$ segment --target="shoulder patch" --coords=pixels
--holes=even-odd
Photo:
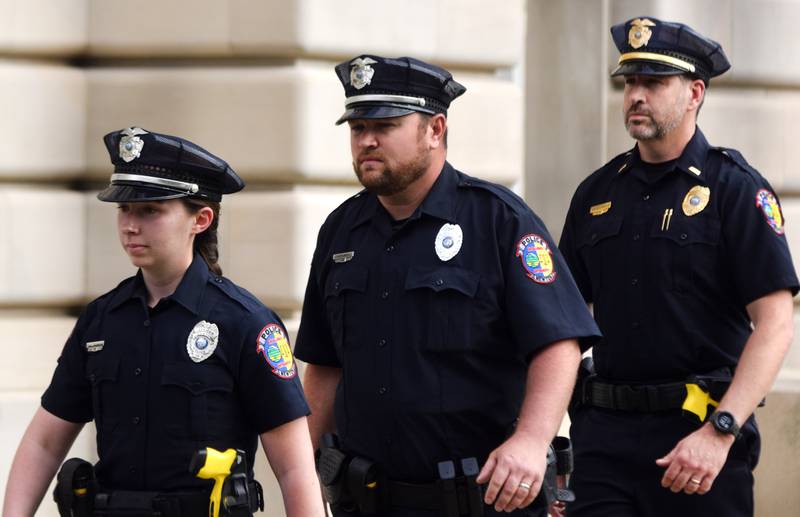
[[[555,281],[557,274],[552,257],[552,253],[546,241],[540,236],[536,234],[527,234],[520,239],[516,247],[516,256],[520,258],[522,265],[528,277],[535,282],[541,284],[548,284]]]
[[[774,232],[779,235],[784,235],[784,221],[781,209],[776,197],[772,192],[766,189],[761,189],[756,193],[755,200],[755,204],[761,211],[765,217],[767,222]]]
[[[272,374],[283,379],[290,379],[296,376],[296,368],[288,338],[286,331],[278,323],[270,323],[263,327],[258,336],[256,346],[257,352],[262,355],[271,369]]]

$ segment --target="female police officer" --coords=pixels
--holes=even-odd
[[[115,167],[110,186],[98,195],[99,200],[118,203],[118,233],[122,246],[139,272],[87,306],[66,343],[50,385],[18,449],[7,486],[3,516],[32,516],[57,468],[85,422],[95,419],[99,461],[95,467],[98,491],[107,516],[124,510],[126,515],[201,515],[208,511],[211,482],[194,476],[188,468],[194,453],[207,447],[243,449],[250,469],[247,475],[251,491],[258,492],[251,473],[258,435],[280,484],[288,516],[324,516],[306,421],[308,411],[281,319],[247,292],[223,277],[217,262],[217,229],[221,196],[241,190],[245,184],[224,161],[184,139],[133,128],[106,134],[105,143]],[[251,493],[251,510],[258,504]]]

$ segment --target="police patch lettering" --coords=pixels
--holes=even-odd
[[[296,374],[296,369],[292,353],[285,330],[278,324],[272,323],[265,326],[259,333],[257,340],[257,352],[263,355],[273,374],[281,378],[288,379],[293,378]]]
[[[783,235],[784,233],[783,223],[784,223],[781,210],[777,200],[773,193],[766,189],[762,189],[757,192],[755,200],[756,205],[763,213],[770,227],[779,235]]]
[[[544,284],[552,283],[556,278],[557,275],[552,258],[552,253],[546,241],[540,236],[536,234],[528,234],[521,238],[516,247],[516,256],[519,257],[528,277],[537,283]]]

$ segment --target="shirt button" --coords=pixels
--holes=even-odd
[[[381,294],[381,298],[383,299],[387,299],[388,298],[390,293],[389,292],[388,290],[384,290]]]
[[[633,239],[634,241],[638,241],[640,238],[640,233],[639,235],[638,233],[633,235]]]
[[[638,329],[640,325],[639,322],[634,322],[631,324],[631,328],[634,329]]]
[[[143,324],[145,327],[149,327],[150,325],[150,320],[145,320],[143,323]]]
[[[337,290],[340,288],[340,282],[335,282],[334,285],[334,289]]]
[[[383,347],[385,346],[387,342],[386,339],[380,339],[378,342],[378,346],[382,348]]]
[[[96,379],[96,375],[92,373],[92,374],[89,375],[89,380],[93,383],[94,383]]]
[[[383,395],[387,393],[388,392],[388,388],[382,386],[378,391],[380,395]]]
[[[443,279],[440,278],[436,280],[435,283],[436,286],[442,286],[444,283]]]
[[[142,371],[142,369],[140,368],[135,368],[134,373],[135,376],[137,376],[141,375]]]
[[[688,237],[689,236],[685,233],[683,233],[680,235],[680,239],[682,240],[686,240]]]
[[[138,425],[139,424],[141,419],[137,416],[136,416],[132,418],[132,422],[134,425]]]
[[[136,466],[132,465],[130,466],[129,467],[129,472],[132,473],[136,473],[137,469]]]
[[[216,277],[215,280],[215,282],[220,283],[224,282],[223,281],[221,277]]]
[[[638,284],[638,280],[637,278],[633,278],[631,281],[631,285],[636,286]]]
[[[650,194],[644,194],[642,198],[644,201],[648,201],[650,198],[651,197]]]
[[[594,232],[591,236],[591,240],[595,240],[597,238],[597,234],[595,233]]]
[[[388,245],[385,250],[386,252],[390,252],[394,251],[395,247],[394,245]]]

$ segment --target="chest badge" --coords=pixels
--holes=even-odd
[[[610,209],[612,205],[612,201],[608,201],[603,203],[597,204],[590,207],[589,211],[592,216],[599,216],[605,214]]]
[[[438,257],[441,261],[448,261],[457,255],[461,248],[463,241],[463,233],[461,227],[457,224],[448,224],[442,226],[436,236],[435,241],[435,250]]]
[[[556,279],[557,273],[552,258],[552,253],[547,243],[541,236],[534,234],[528,234],[521,238],[516,247],[516,256],[519,257],[528,277],[535,282],[541,284],[547,284],[551,283]]]
[[[760,208],[772,230],[779,235],[784,234],[783,220],[782,213],[778,202],[773,193],[765,189],[760,189],[756,195],[756,206]]]
[[[194,327],[190,333],[187,342],[187,352],[191,359],[196,363],[203,361],[212,355],[216,348],[218,343],[219,331],[216,324],[204,321],[200,321]]]
[[[261,330],[257,339],[257,352],[263,355],[273,374],[284,379],[289,379],[295,377],[296,370],[291,348],[286,333],[282,327],[275,323],[270,323]]]
[[[695,186],[688,191],[683,200],[682,205],[683,213],[687,216],[692,216],[701,212],[708,204],[710,196],[710,191],[709,187]]]

